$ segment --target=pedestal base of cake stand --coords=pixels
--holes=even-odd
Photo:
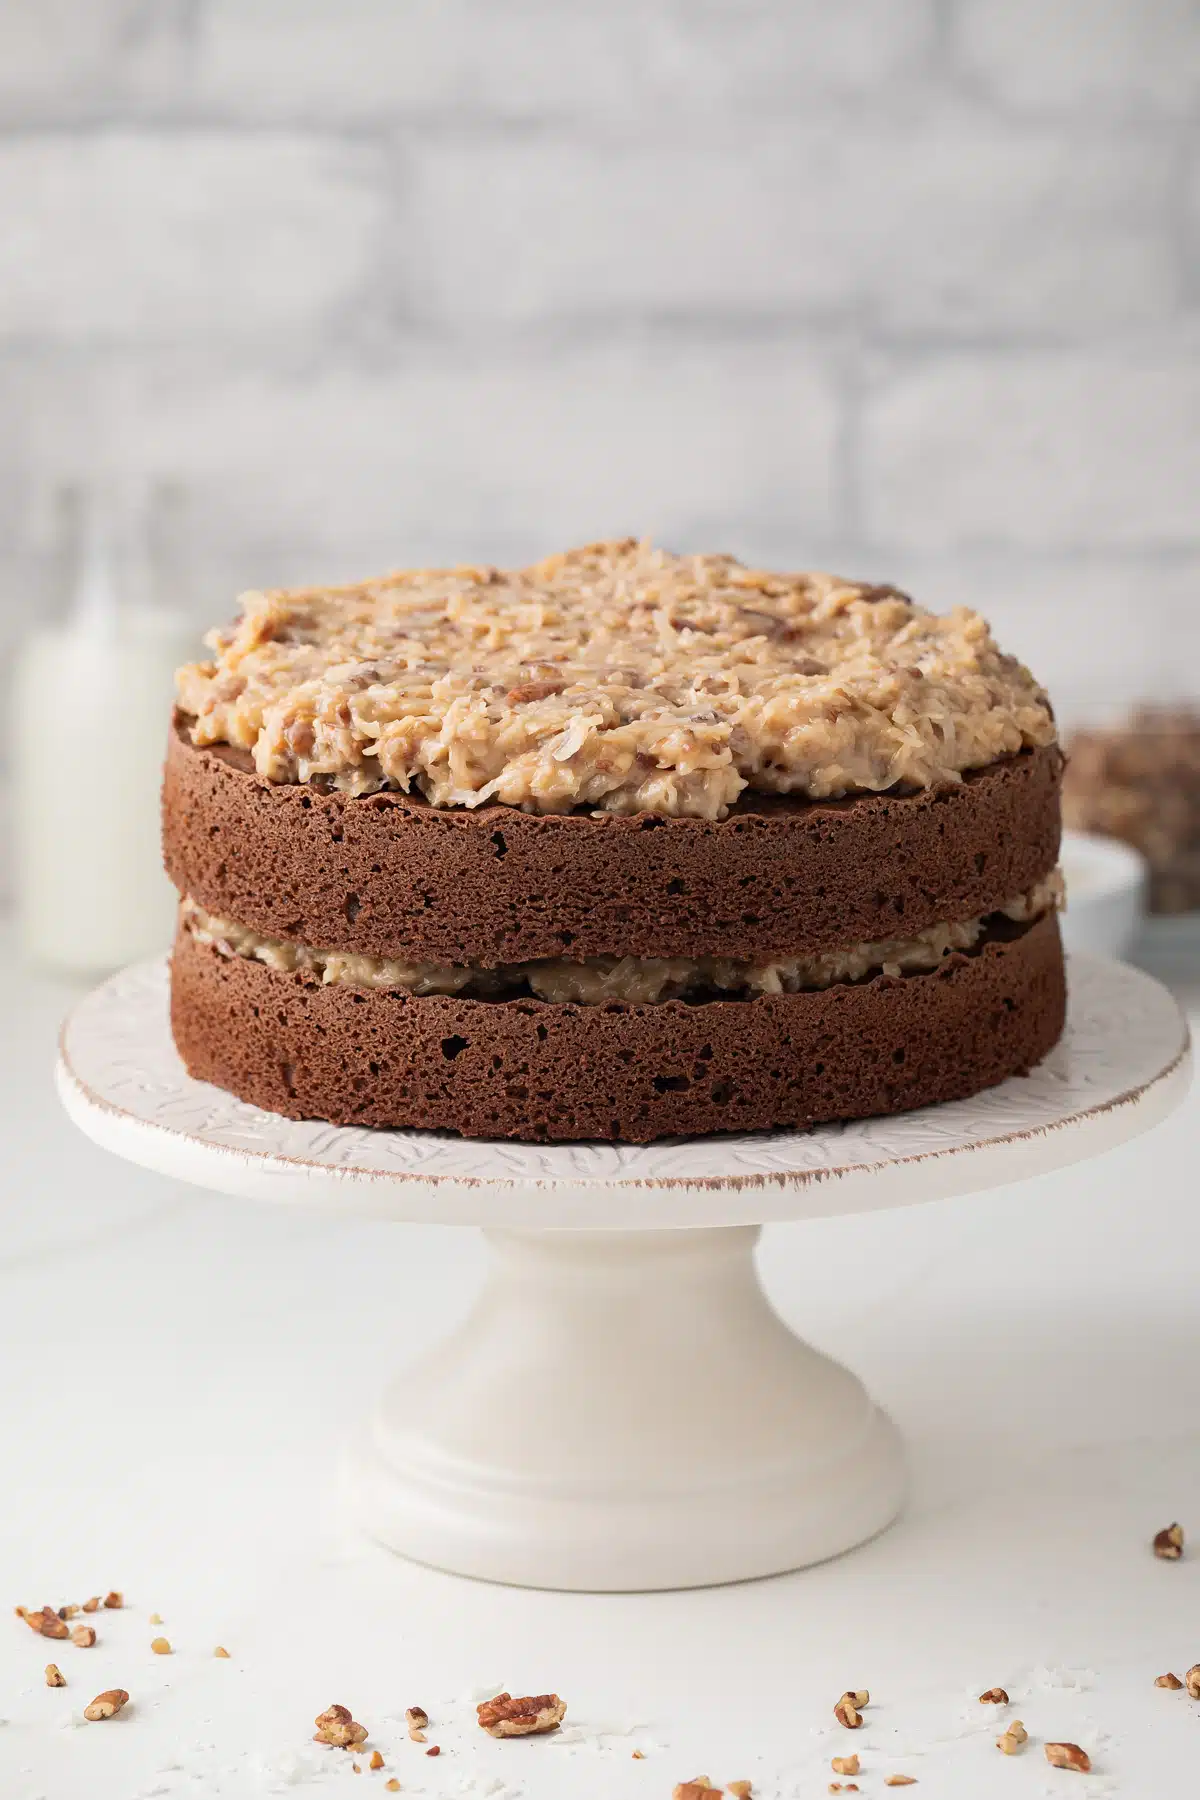
[[[64,1028],[57,1082],[68,1113],[93,1140],[141,1165],[230,1194],[399,1220],[482,1225],[493,1247],[493,1267],[480,1299],[459,1331],[401,1378],[351,1451],[343,1477],[349,1507],[368,1533],[409,1557],[467,1575],[547,1588],[613,1590],[701,1586],[792,1569],[848,1550],[888,1525],[903,1501],[903,1457],[896,1432],[853,1375],[796,1339],[765,1301],[752,1257],[761,1222],[885,1209],[1005,1184],[1095,1155],[1158,1123],[1185,1094],[1191,1069],[1187,1029],[1171,996],[1147,976],[1123,966],[1083,957],[1072,960],[1070,1017],[1062,1044],[1033,1072],[964,1102],[831,1128],[638,1145],[524,1145],[286,1121],[187,1077],[169,1037],[165,963],[144,964],[113,978],[81,1004]]]
[[[695,1230],[597,1233],[487,1231],[494,1258],[485,1290],[461,1329],[395,1385],[350,1458],[345,1485],[351,1508],[371,1536],[424,1562],[509,1583],[583,1589],[650,1589],[724,1582],[822,1561],[883,1530],[900,1508],[905,1480],[899,1436],[853,1375],[796,1338],[769,1308],[752,1258],[758,1226]]]

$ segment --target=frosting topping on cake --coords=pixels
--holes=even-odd
[[[389,787],[420,794],[436,806],[474,807],[491,800],[546,814],[582,809],[722,818],[743,789],[826,798],[894,787],[931,787],[1056,737],[1047,696],[1017,659],[1001,654],[984,619],[964,608],[934,616],[897,591],[820,574],[776,574],[749,569],[728,556],[677,556],[634,540],[589,545],[517,571],[470,567],[402,572],[354,587],[246,594],[240,623],[208,636],[215,658],[180,670],[178,694],[197,745],[227,743],[251,751],[258,774],[275,783],[319,781],[355,795]]]

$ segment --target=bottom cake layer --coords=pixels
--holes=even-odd
[[[495,1001],[323,983],[309,971],[284,972],[221,951],[181,929],[172,961],[171,1014],[175,1041],[189,1073],[276,1114],[349,1125],[443,1129],[469,1137],[644,1142],[665,1136],[792,1127],[899,1112],[976,1093],[1036,1064],[1058,1042],[1065,1020],[1065,974],[1057,916],[1052,911],[1025,927],[999,922],[970,953],[952,953],[936,970],[753,999],[583,1006],[526,999]]]

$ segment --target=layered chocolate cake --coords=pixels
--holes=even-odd
[[[171,980],[173,1033],[189,1072],[283,1115],[373,1126],[433,1127],[486,1138],[648,1140],[665,1135],[792,1126],[899,1111],[974,1093],[1036,1063],[1060,1037],[1065,1002],[1057,869],[1061,759],[1046,695],[969,610],[936,617],[894,589],[819,575],[763,574],[724,556],[677,557],[634,541],[592,545],[515,572],[484,568],[405,572],[351,588],[244,595],[241,622],[210,637],[214,659],[182,670],[163,790],[166,864],[182,896]]]

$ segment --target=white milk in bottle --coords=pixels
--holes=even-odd
[[[73,603],[65,623],[37,626],[26,638],[16,658],[10,714],[15,830],[17,912],[22,944],[30,960],[60,972],[94,976],[170,947],[176,895],[161,868],[159,790],[176,666],[197,654],[197,636],[177,618],[146,604],[130,604],[117,588],[111,542],[103,512],[94,503],[85,514]]]

